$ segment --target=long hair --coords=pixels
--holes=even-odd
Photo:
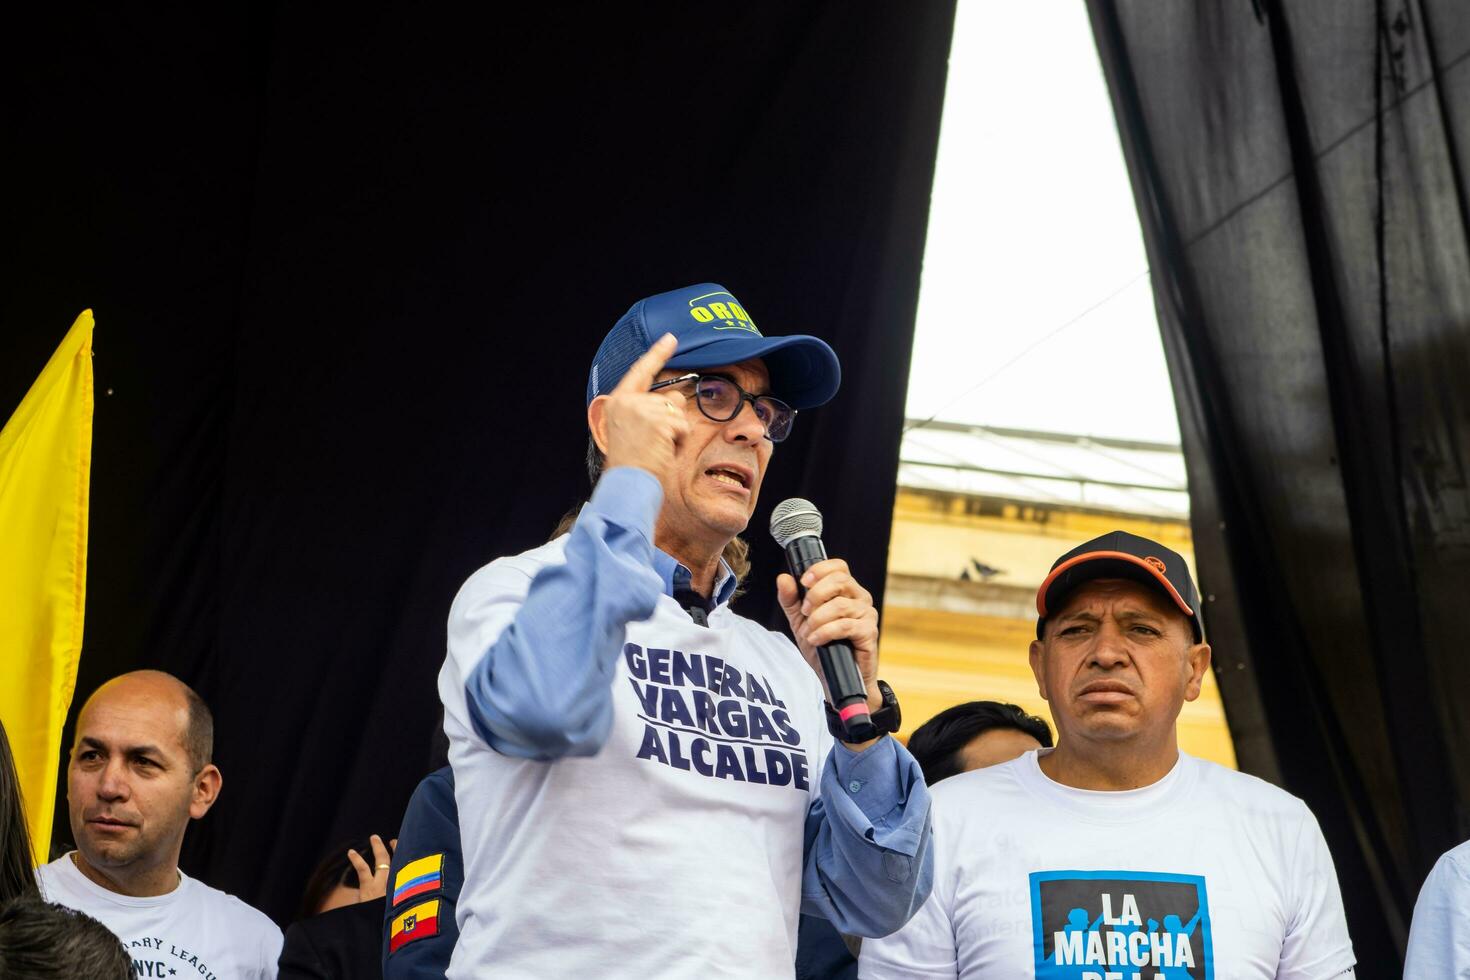
[[[40,898],[34,874],[34,856],[15,764],[3,723],[0,723],[0,907],[18,897]]]
[[[751,569],[748,543],[738,536],[726,543],[721,556],[740,584],[732,597],[740,595]],[[587,448],[586,463],[589,479],[594,489],[600,477],[605,463],[605,458],[593,439],[589,438]],[[576,505],[562,517],[550,537],[554,539],[571,531],[586,501]]]

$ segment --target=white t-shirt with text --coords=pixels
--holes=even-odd
[[[932,788],[936,882],[930,898],[906,927],[885,939],[864,941],[860,964],[861,978],[1008,980],[1320,980],[1348,975],[1355,963],[1335,872],[1318,824],[1303,802],[1266,782],[1184,754],[1163,780],[1125,793],[1086,791],[1061,785],[1043,774],[1034,751],[1005,764],[952,777]]]
[[[790,640],[719,605],[700,627],[673,598],[661,596],[652,618],[626,625],[625,647],[613,667],[613,731],[597,756],[544,762],[501,755],[475,733],[467,705],[464,683],[497,635],[512,621],[536,574],[549,564],[564,562],[565,536],[522,555],[499,559],[468,579],[451,613],[449,653],[440,676],[463,847],[465,878],[456,913],[461,932],[448,973],[449,978],[637,977],[641,978],[792,977],[801,897],[805,824],[832,741],[826,726],[820,682]]]
[[[139,978],[172,978],[176,980],[268,980],[275,977],[283,940],[282,932],[267,916],[235,897],[181,874],[178,887],[165,895],[142,898],[126,896],[105,889],[80,873],[70,852],[36,871],[42,894],[47,901],[82,911],[100,921],[120,939],[127,949]]]

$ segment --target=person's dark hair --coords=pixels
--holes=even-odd
[[[189,715],[188,724],[185,736],[185,744],[193,769],[196,774],[212,761],[214,734],[214,724],[211,711],[201,697],[185,683],[183,687]]]
[[[0,905],[23,896],[39,897],[34,874],[34,856],[16,767],[3,723],[0,723]]]
[[[83,977],[93,980],[127,980],[133,976],[130,956],[117,937],[100,922],[85,913],[32,898],[16,899],[0,908],[0,980],[72,980]]]
[[[587,446],[585,463],[590,485],[595,488],[605,465],[605,456],[596,443],[595,439],[589,434]]]
[[[726,544],[722,556],[740,584],[732,597],[741,595],[751,569],[748,543],[738,536]],[[586,454],[586,466],[591,485],[594,489],[605,466],[605,457],[593,438],[589,435]],[[550,537],[554,539],[564,534],[569,533],[586,502],[574,507],[562,517]]]
[[[321,860],[308,878],[296,919],[304,919],[318,914],[321,905],[335,888],[342,885],[352,888],[360,887],[357,873],[347,856],[347,851],[352,848],[371,865],[374,861],[374,853],[370,839],[366,837],[343,842],[332,850]]]
[[[1053,743],[1050,728],[1043,719],[1028,714],[1017,705],[993,701],[973,701],[945,709],[916,729],[909,737],[907,748],[920,764],[927,784],[931,785],[964,771],[962,750],[979,735],[997,728],[1011,728],[1032,736],[1044,747],[1051,747]]]

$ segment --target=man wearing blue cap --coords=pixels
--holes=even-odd
[[[935,884],[929,901],[900,932],[862,946],[860,977],[887,980],[1012,980],[1325,980],[1353,975],[1354,958],[1333,863],[1316,820],[1302,801],[1256,778],[1194,758],[1178,750],[1177,720],[1184,702],[1196,699],[1210,662],[1197,593],[1184,558],[1160,543],[1115,530],[1060,556],[1037,592],[1037,639],[1030,647],[1031,666],[1058,730],[1058,746],[1028,752],[1011,762],[951,777],[934,788]]]
[[[928,795],[917,764],[897,742],[882,735],[861,744],[833,743],[815,649],[840,638],[852,644],[879,731],[896,729],[896,709],[877,682],[877,612],[841,560],[822,561],[803,576],[804,596],[789,575],[778,577],[778,593],[797,644],[730,611],[743,554],[735,543],[751,517],[774,447],[789,434],[797,411],[820,406],[836,393],[841,373],[831,348],[813,336],[764,337],[737,299],[717,284],[703,284],[640,300],[612,329],[594,357],[586,392],[594,491],[569,532],[532,551],[494,561],[467,580],[450,610],[448,655],[439,679],[463,842],[464,880],[456,915],[461,932],[447,976],[790,977],[800,912],[823,915],[845,934],[879,937],[900,927],[928,895]],[[438,926],[425,914],[404,919],[402,932]]]

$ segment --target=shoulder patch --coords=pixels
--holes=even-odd
[[[408,943],[438,935],[440,930],[438,920],[440,900],[432,899],[409,908],[393,920],[390,932],[389,954],[394,953]]]
[[[410,862],[399,869],[395,876],[391,905],[395,908],[402,903],[414,898],[441,891],[443,884],[442,874],[445,855],[441,852],[429,855]]]

